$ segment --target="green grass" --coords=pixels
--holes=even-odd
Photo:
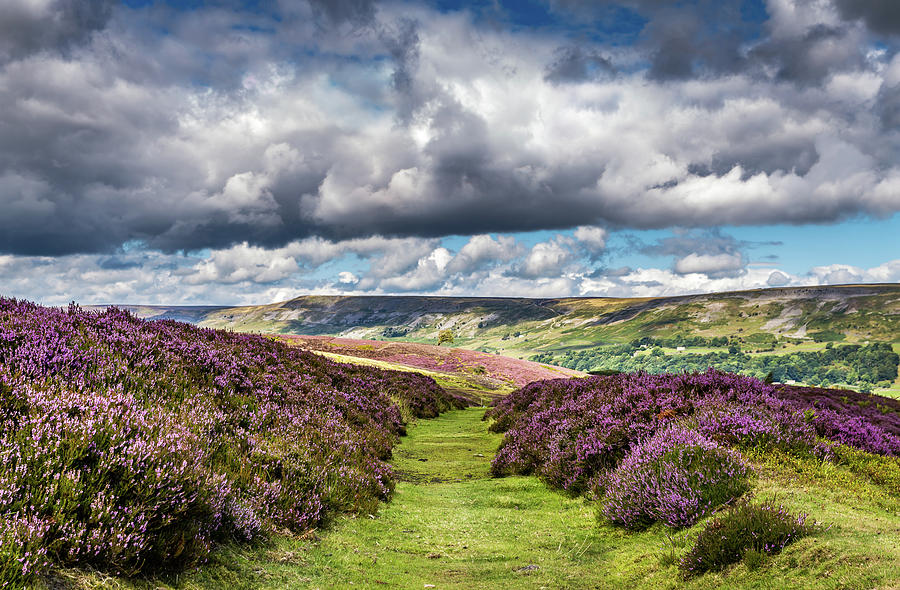
[[[880,465],[851,452],[839,465],[778,455],[752,456],[759,475],[752,493],[761,499],[774,496],[792,512],[805,512],[831,528],[788,547],[783,553],[687,581],[680,579],[675,560],[686,552],[705,522],[676,534],[659,525],[635,534],[596,521],[594,504],[551,491],[535,477],[490,478],[488,465],[501,437],[487,432],[481,409],[468,408],[414,424],[393,455],[400,478],[394,499],[375,514],[339,518],[327,528],[300,538],[282,536],[256,548],[225,547],[200,571],[169,580],[128,581],[79,572],[62,572],[59,577],[72,588],[183,588],[193,590],[217,588],[423,588],[426,583],[439,588],[688,588],[705,589],[822,588],[900,588],[900,496],[895,477],[886,480],[879,474],[887,468],[900,475],[900,459],[882,460]]]

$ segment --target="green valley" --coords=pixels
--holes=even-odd
[[[441,332],[449,330],[454,336],[453,346],[584,370],[645,370],[653,372],[703,369],[708,366],[789,382],[847,386],[899,396],[895,354],[900,348],[900,285],[887,284],[783,288],[657,298],[573,298],[551,299],[501,298],[453,298],[410,296],[307,296],[269,305],[221,308],[197,308],[136,306],[128,308],[143,318],[175,318],[204,326],[250,332],[334,335],[352,338],[437,344]]]

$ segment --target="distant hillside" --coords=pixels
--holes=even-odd
[[[900,284],[783,288],[657,298],[571,298],[549,299],[505,298],[457,298],[406,296],[307,296],[269,305],[221,308],[128,307],[144,318],[173,318],[209,327],[286,334],[330,335],[354,338],[436,343],[441,330],[452,330],[456,346],[586,370],[609,367],[609,354],[623,355],[623,350],[611,347],[635,344],[631,357],[640,358],[644,349],[665,355],[725,353],[736,348],[748,355],[768,354],[813,353],[840,345],[885,342],[900,350]],[[833,382],[840,371],[825,379],[830,366],[812,364],[804,376],[822,368],[820,382]],[[876,373],[872,373],[872,384],[884,382]]]
[[[900,284],[784,288],[658,298],[572,298],[550,299],[505,298],[454,298],[411,296],[304,296],[284,302],[258,306],[226,307],[124,306],[140,317],[176,319],[210,327],[278,333],[374,338],[393,337],[404,340],[436,342],[439,330],[452,329],[459,345],[482,346],[506,352],[592,346],[601,343],[622,343],[645,336],[670,338],[679,335],[727,336],[736,333],[762,333],[809,340],[900,341]]]

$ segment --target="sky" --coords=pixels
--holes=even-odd
[[[0,18],[0,295],[50,304],[264,304],[307,294],[403,294],[548,297],[585,296],[656,296],[782,286],[900,282],[900,7],[896,0],[430,0],[2,0]]]

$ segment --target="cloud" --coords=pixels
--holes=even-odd
[[[578,242],[580,247],[584,249],[588,254],[591,260],[596,260],[605,252],[608,235],[608,231],[605,228],[593,226],[580,226],[575,229],[573,236]]]
[[[111,16],[115,2],[111,0],[5,0],[0,6],[0,63],[14,59],[22,58],[41,51],[64,51],[86,40],[91,34],[104,28]]]
[[[295,258],[286,252],[277,253],[250,246],[245,243],[226,250],[214,251],[208,259],[194,267],[194,272],[185,278],[187,284],[204,284],[213,282],[217,283],[230,284],[250,281],[254,283],[273,283],[284,279],[299,271],[299,267]]]
[[[359,278],[353,273],[348,271],[343,271],[338,274],[338,282],[342,284],[354,284],[359,282]]]
[[[773,37],[753,48],[750,55],[771,69],[775,79],[795,82],[803,84],[819,83],[837,71],[859,69],[862,65],[864,57],[861,40],[858,35],[845,28],[818,23],[810,27],[799,36]]]
[[[545,80],[554,84],[573,83],[602,79],[615,73],[615,69],[611,61],[597,52],[586,50],[579,46],[560,47],[556,52],[555,60],[547,66],[544,76]]]
[[[736,273],[743,273],[745,263],[740,253],[708,255],[692,253],[676,261],[674,269],[678,274],[701,273],[713,277],[734,275]]]
[[[536,243],[521,263],[512,272],[518,276],[526,278],[536,278],[556,276],[561,275],[565,267],[574,260],[571,241],[564,238],[558,237],[549,241]]]
[[[836,265],[838,264],[813,268],[811,274],[817,278],[820,284],[847,284],[863,282],[864,272],[861,268],[848,265]]]
[[[742,51],[742,21],[733,17],[737,3],[727,2],[698,2],[687,10],[663,3],[644,3],[653,7],[646,11],[652,18],[644,31],[644,41],[650,53],[651,65],[648,73],[650,77],[660,80],[688,79],[704,72],[732,74],[747,68],[747,60]]]
[[[724,253],[731,254],[756,244],[739,240],[717,229],[700,231],[679,229],[675,231],[675,235],[660,239],[652,244],[639,246],[643,253],[654,255],[668,255],[680,257],[689,254],[715,255]]]
[[[900,260],[892,260],[868,269],[852,265],[844,264],[835,264],[813,267],[807,275],[819,284],[880,283],[895,283],[900,282]]]
[[[463,246],[447,266],[448,271],[456,273],[464,273],[479,270],[515,259],[522,253],[523,248],[510,236],[499,236],[495,239],[488,235],[477,235],[471,237],[467,243]]]
[[[744,252],[748,249],[764,245],[777,245],[777,243],[756,243],[737,240],[733,237],[718,230],[696,231],[677,230],[674,236],[661,239],[653,244],[640,246],[643,253],[654,255],[675,256],[673,270],[680,275],[696,273],[704,274],[711,278],[737,277],[746,273],[747,260]]]
[[[776,270],[771,272],[766,282],[766,286],[773,287],[778,287],[787,285],[791,280],[789,276],[785,273],[781,271]]]
[[[359,26],[372,23],[375,19],[376,5],[375,0],[308,0],[314,14],[329,21],[333,24],[340,25],[346,22]]]
[[[900,6],[892,0],[834,0],[835,4],[843,18],[850,20],[862,19],[868,28],[877,33],[885,35],[891,35],[900,33]]]
[[[382,278],[378,283],[378,287],[389,292],[407,292],[437,290],[446,280],[445,270],[452,257],[451,253],[445,248],[439,247],[423,258],[419,259],[415,267],[402,275]]]
[[[114,255],[124,244],[165,253],[223,252],[196,277],[273,284],[306,264],[303,257],[358,255],[382,259],[389,270],[360,274],[360,289],[411,270],[447,236],[581,228],[640,229],[783,223],[828,223],[864,215],[887,217],[900,209],[900,171],[895,154],[897,60],[890,51],[872,53],[864,15],[825,3],[769,2],[769,19],[743,22],[735,2],[690,2],[675,16],[668,2],[625,2],[626,7],[648,21],[635,46],[579,43],[558,32],[489,25],[466,11],[439,12],[427,6],[359,1],[281,4],[279,21],[266,12],[202,6],[191,12],[87,3],[14,1],[3,6],[21,22],[52,14],[60,29],[39,42],[12,41],[0,70],[0,201],[0,252],[25,256]],[[605,249],[603,230],[577,230],[578,246],[550,243],[513,264],[532,278],[559,270],[585,251],[595,261]],[[520,254],[499,238],[457,253],[438,274],[484,273]],[[734,255],[734,250],[672,252],[673,257]],[[284,266],[258,259],[253,248],[280,253]],[[411,240],[408,253],[393,250],[377,240]],[[674,56],[667,43],[683,43],[683,63],[662,63]],[[605,75],[607,62],[619,65],[616,76]]]
[[[74,300],[83,303],[232,304],[258,304],[284,300],[304,294],[364,294],[409,293],[449,296],[521,296],[544,297],[581,296],[637,297],[674,295],[786,286],[900,282],[900,260],[892,260],[870,268],[841,264],[817,266],[804,273],[792,273],[769,265],[743,264],[740,251],[732,254],[686,254],[677,258],[673,268],[630,267],[590,269],[578,256],[578,241],[562,234],[526,248],[508,236],[477,236],[455,249],[435,241],[410,238],[373,238],[334,242],[312,238],[269,249],[243,244],[206,253],[180,254],[124,249],[112,255],[21,256],[0,254],[0,279],[4,296],[21,297],[59,306]],[[671,252],[682,251],[690,237],[677,236],[681,241],[656,245]]]
[[[413,20],[404,18],[399,20],[390,31],[386,30],[382,32],[382,38],[385,45],[396,65],[391,77],[391,84],[394,89],[401,94],[411,92],[415,70],[418,64],[420,39],[418,33],[418,23]]]

